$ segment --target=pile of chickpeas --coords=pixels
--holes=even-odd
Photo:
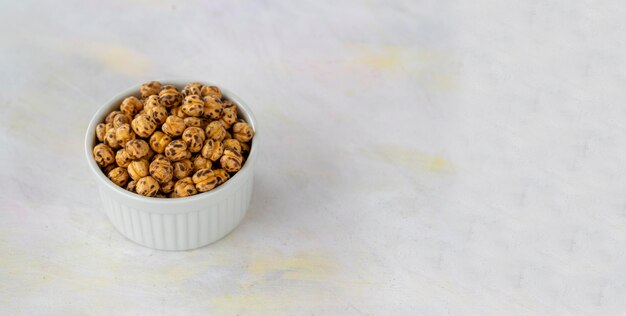
[[[244,120],[237,117],[237,105],[223,96],[218,87],[205,85],[195,82],[188,83],[180,91],[173,85],[163,85],[155,80],[143,84],[139,92],[140,98],[129,96],[122,101],[118,110],[111,111],[102,123],[98,124],[96,128],[97,145],[93,149],[93,157],[105,174],[113,183],[130,191],[148,197],[172,198],[189,196],[209,191],[224,183],[241,168],[249,153],[254,131]]]

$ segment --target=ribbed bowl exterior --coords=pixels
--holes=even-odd
[[[108,113],[117,108],[124,98],[137,93],[139,86],[135,86],[119,94],[103,105],[94,115],[88,127],[85,139],[85,152],[88,164],[97,183],[104,210],[111,222],[121,234],[141,245],[158,250],[188,250],[204,246],[220,239],[233,230],[241,221],[245,215],[250,203],[253,185],[254,166],[258,150],[259,131],[256,121],[250,110],[244,102],[229,91],[222,89],[223,95],[234,101],[238,106],[238,114],[249,123],[255,132],[252,142],[250,152],[241,170],[235,174],[226,182],[211,191],[184,198],[147,198],[128,191],[112,183],[99,168],[93,157],[92,150],[96,143],[95,128],[98,123],[102,122]],[[188,82],[193,82],[198,80],[161,80],[161,82],[175,85],[180,89]],[[202,82],[203,84],[214,85],[210,83]]]
[[[253,173],[250,172],[248,178],[243,180],[241,184],[228,194],[215,198],[207,205],[202,205],[172,214],[154,212],[148,207],[132,207],[121,202],[111,191],[104,187],[99,188],[101,198],[106,213],[111,222],[119,232],[129,239],[139,244],[150,248],[162,250],[189,250],[207,245],[222,238],[234,229],[241,221],[245,215],[249,206],[253,185]]]

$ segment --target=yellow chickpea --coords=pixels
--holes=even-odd
[[[93,150],[93,152],[94,158],[97,164],[102,167],[105,167],[111,164],[115,161],[113,151],[111,147],[105,144],[100,144],[96,145]]]

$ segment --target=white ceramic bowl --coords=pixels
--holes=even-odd
[[[253,185],[253,174],[260,135],[256,120],[247,105],[235,95],[225,89],[221,89],[224,96],[230,99],[238,105],[239,115],[249,123],[255,132],[249,155],[242,168],[225,183],[211,191],[184,198],[148,198],[128,191],[112,183],[99,168],[93,157],[92,150],[96,143],[95,128],[97,124],[103,122],[107,114],[116,109],[124,98],[133,95],[138,97],[139,85],[122,92],[107,102],[95,113],[88,127],[85,139],[85,152],[88,164],[97,183],[104,209],[109,219],[119,232],[129,239],[139,244],[150,248],[162,250],[186,250],[205,246],[220,239],[233,230],[243,218],[249,206]],[[172,84],[181,89],[186,83],[195,81],[169,80],[161,80],[162,84]],[[215,85],[207,82],[196,81],[204,84]]]

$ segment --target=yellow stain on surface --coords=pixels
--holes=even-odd
[[[443,156],[425,153],[412,148],[390,145],[383,145],[377,147],[373,153],[375,157],[383,160],[394,165],[410,169],[417,172],[421,172],[425,171],[443,173],[449,173],[454,171],[454,167],[452,163]]]
[[[262,277],[272,274],[279,274],[281,278],[290,280],[313,281],[323,281],[329,278],[335,268],[332,262],[318,253],[301,253],[297,255],[288,257],[272,256],[256,256],[252,258],[248,270],[249,273]]]
[[[94,59],[110,70],[131,76],[142,76],[152,65],[151,59],[147,56],[126,46],[113,43],[89,42],[82,45],[82,52],[89,58]]]
[[[455,72],[456,67],[453,67],[453,59],[450,54],[438,49],[409,47],[393,45],[381,47],[365,45],[360,43],[348,43],[347,46],[354,56],[352,60],[357,67],[364,67],[379,72],[398,74],[406,74],[426,87],[442,90],[451,90],[457,88],[458,84]]]

